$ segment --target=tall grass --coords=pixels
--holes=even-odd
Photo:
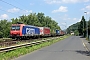
[[[19,48],[15,50],[7,52],[0,53],[0,60],[9,60],[13,59],[22,55],[24,55],[33,51],[39,49],[43,47],[48,46],[54,43],[64,39],[68,37],[69,36],[65,36],[58,38],[54,40],[52,40],[48,42],[41,43],[41,44],[28,47],[25,47]]]

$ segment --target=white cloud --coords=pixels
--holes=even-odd
[[[74,21],[78,21],[80,19],[74,18],[69,18],[68,20]]]
[[[66,14],[59,19],[61,19],[65,21],[69,21],[72,22],[80,20],[77,18],[71,18]]]
[[[80,19],[74,18],[65,17],[64,19],[63,17],[63,20],[72,21],[78,21]]]
[[[83,0],[85,2],[89,2],[90,0]],[[82,0],[81,0],[81,1],[82,1]]]
[[[90,5],[85,6],[87,7],[80,9],[83,10],[90,10]]]
[[[87,8],[86,9],[90,10],[90,5],[89,5],[85,7]]]
[[[90,5],[85,6],[87,7],[80,9],[87,12],[87,14],[90,14]]]
[[[32,10],[25,10],[24,13],[32,13]]]
[[[6,14],[2,14],[1,16],[0,14],[0,19],[8,19],[10,17]]]
[[[57,20],[54,18],[52,18],[52,20]]]
[[[90,14],[90,12],[87,12],[87,14]]]
[[[80,22],[82,20],[80,19],[79,18],[77,22]]]
[[[67,8],[68,7],[60,6],[59,9],[51,11],[53,12],[51,13],[63,12],[67,12],[68,11]]]
[[[27,15],[33,12],[32,10],[25,10],[21,12],[22,14]]]
[[[75,23],[80,22],[80,20],[81,18],[72,17],[68,17],[70,16],[66,14],[62,15],[60,17],[56,18],[57,22],[60,22],[58,24],[60,25],[61,29],[64,29],[69,26]]]
[[[11,8],[13,9],[9,9],[6,11],[13,13],[19,12],[21,10],[17,8]]]
[[[78,1],[76,0],[62,0],[63,3],[76,3]]]
[[[44,0],[46,3],[51,4],[61,3],[61,1],[59,0]]]
[[[90,0],[62,0],[63,3],[75,3],[84,2],[88,2]]]
[[[50,4],[54,4],[67,3],[75,3],[82,2],[86,2],[90,1],[90,0],[43,0],[47,3]]]
[[[80,9],[83,10],[85,10],[85,8]]]
[[[12,13],[16,13],[17,12],[26,14],[27,13],[32,13],[32,10],[21,10],[17,8],[11,8],[13,9],[8,9],[7,11]]]
[[[66,25],[66,22],[64,22],[60,24],[65,25]]]
[[[74,20],[74,21],[78,19],[76,18],[71,19]]]

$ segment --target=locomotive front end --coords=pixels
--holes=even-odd
[[[10,32],[10,37],[13,38],[18,38],[22,36],[22,30],[23,24],[12,24]]]

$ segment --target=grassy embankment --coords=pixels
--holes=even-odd
[[[45,42],[41,44],[28,47],[25,47],[19,48],[15,50],[7,52],[0,53],[0,60],[8,60],[18,57],[22,55],[24,55],[33,51],[39,49],[43,47],[48,46],[54,43],[64,39],[70,36],[68,35],[64,35],[66,36],[63,36],[54,40],[48,41],[50,42]]]

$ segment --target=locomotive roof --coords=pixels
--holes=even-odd
[[[14,25],[25,25],[23,24],[11,24]]]
[[[19,24],[12,24],[12,26],[17,25],[22,25],[32,27],[38,27],[36,26],[31,25]]]
[[[37,26],[29,25],[24,25],[26,26],[35,27]]]

